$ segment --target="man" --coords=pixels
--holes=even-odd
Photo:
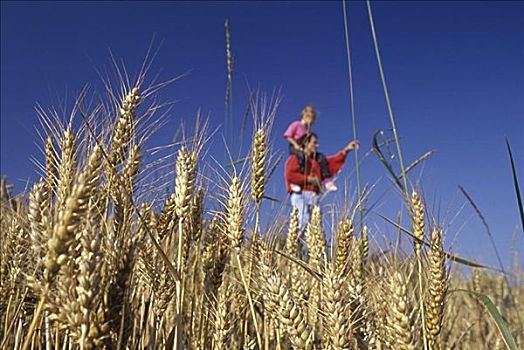
[[[305,136],[302,142],[302,146],[306,157],[306,161],[304,171],[301,171],[298,157],[294,154],[290,155],[285,164],[285,173],[286,189],[291,195],[291,202],[292,206],[298,208],[299,228],[302,232],[308,222],[312,208],[318,201],[318,196],[322,187],[322,181],[327,177],[332,177],[337,174],[344,164],[347,153],[358,148],[358,141],[353,141],[335,155],[326,158],[328,166],[329,174],[322,174],[321,168],[316,158],[316,154],[318,147],[318,136],[314,133],[310,133]]]
[[[312,104],[307,104],[302,111],[300,120],[296,120],[289,125],[284,134],[284,136],[289,143],[290,154],[295,154],[297,157],[301,171],[304,172],[305,162],[306,157],[301,140],[311,132],[311,128],[317,117],[316,110]],[[326,158],[322,153],[316,152],[315,155],[315,159],[320,166],[322,177],[326,179],[324,184],[327,189],[336,190],[336,186],[334,184],[329,178],[329,170]]]

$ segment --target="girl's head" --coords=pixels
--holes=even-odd
[[[314,123],[316,119],[316,111],[313,105],[311,104],[307,104],[302,111],[301,116],[302,121],[307,125],[310,125]]]

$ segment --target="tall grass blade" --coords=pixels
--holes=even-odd
[[[449,260],[462,264],[466,266],[486,269],[499,272],[504,272],[499,269],[489,266],[481,264],[472,260],[467,259],[451,254],[447,252],[443,252]],[[408,235],[415,240],[420,241],[423,245],[429,246],[428,242],[420,240],[416,237],[407,229],[403,227],[396,222],[384,216],[379,214],[379,216],[389,223],[396,227],[399,231],[404,233]]]
[[[280,154],[277,158],[273,163],[271,167],[268,171],[267,178],[270,179],[274,173],[276,169],[280,163],[283,159],[283,154]]]
[[[463,289],[454,290],[469,293],[477,298],[486,308],[493,319],[506,345],[507,349],[513,350],[517,350],[517,344],[510,331],[507,324],[495,305],[487,295]]]
[[[405,173],[405,170],[403,158],[401,150],[399,138],[391,104],[388,91],[387,84],[381,58],[374,22],[370,1],[366,0],[367,7],[369,20],[372,33],[373,42],[378,66],[382,83],[384,93],[389,116],[392,129],[394,135],[397,152],[402,173]],[[404,175],[403,179],[404,189],[407,190],[408,184],[407,179]],[[407,193],[405,193],[404,196],[407,202]]]
[[[485,228],[491,242],[491,244],[495,252],[500,268],[503,273],[503,277],[508,288],[509,297],[514,304],[516,299],[513,293],[512,288],[507,275],[499,252],[496,246],[493,236],[485,218],[478,207],[473,200],[465,190],[462,186],[458,185],[460,190],[472,206],[480,218]],[[522,326],[524,322],[520,313],[518,313],[518,319],[521,326]]]
[[[373,149],[377,155],[379,159],[386,168],[390,174],[393,178],[396,184],[403,193],[406,193],[405,188],[401,182],[399,177],[396,175],[394,170],[391,165],[386,159],[380,148],[380,146],[378,142],[377,137],[382,131],[383,130],[378,130],[373,134],[372,143]]]
[[[342,0],[343,9],[344,27],[345,33],[346,55],[347,59],[348,71],[349,88],[350,102],[350,106],[352,126],[353,136],[354,140],[357,140],[357,132],[355,110],[354,95],[353,82],[352,65],[350,45],[347,14],[346,5],[346,0]],[[359,164],[358,149],[354,149],[355,161],[355,169],[356,181],[358,200],[360,202],[362,198],[362,194],[360,180],[360,171]],[[363,206],[359,204],[359,221],[362,229],[363,223]]]
[[[511,165],[514,185],[517,198],[517,200],[519,208],[521,221],[521,227],[524,235],[524,208],[520,191],[515,165],[511,149],[508,139],[507,138],[505,139],[507,147]]]
[[[481,220],[483,226],[484,226],[496,255],[500,269],[505,275],[505,271],[500,254],[496,246],[493,235],[485,218],[480,209],[473,200],[472,198],[466,191],[463,187],[459,185],[459,189],[471,205]],[[507,282],[509,286],[509,281],[507,281]]]
[[[399,177],[401,178],[405,176],[407,173],[413,169],[419,164],[431,156],[434,152],[433,150],[427,152],[413,162],[406,168],[404,172],[401,173]]]

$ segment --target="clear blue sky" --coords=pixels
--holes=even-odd
[[[165,79],[192,70],[190,75],[162,92],[162,99],[179,100],[169,117],[169,123],[156,136],[154,144],[168,143],[181,119],[190,121],[198,108],[210,115],[213,128],[224,121],[225,56],[224,19],[230,19],[235,60],[234,101],[237,128],[247,100],[246,81],[267,91],[281,86],[284,98],[274,127],[275,149],[285,151],[287,146],[280,135],[306,102],[313,102],[320,111],[315,129],[320,135],[321,150],[332,154],[352,138],[348,101],[348,86],[341,2],[240,2],[236,3],[114,2],[1,2],[1,173],[6,174],[19,190],[37,177],[30,156],[40,157],[35,128],[37,119],[34,107],[37,101],[44,106],[55,105],[67,96],[71,99],[85,83],[100,82],[95,69],[109,65],[109,50],[126,61],[130,72],[136,71],[154,34],[164,42],[152,69]],[[456,190],[462,184],[475,200],[487,218],[505,262],[509,264],[512,236],[519,223],[518,213],[504,141],[506,135],[512,144],[522,187],[524,179],[524,2],[396,2],[373,2],[376,28],[406,162],[410,162],[430,149],[437,151],[410,179],[421,184],[433,215],[448,223],[465,200]],[[370,149],[372,131],[390,127],[372,44],[365,3],[353,2],[348,4],[355,82],[357,125],[363,151]],[[448,230],[448,244],[461,255],[494,264],[495,259],[486,235],[470,207],[466,206]],[[369,216],[369,222],[377,222],[374,236],[381,240],[379,230],[390,237],[393,231],[375,213],[394,216],[392,209],[399,209],[399,195],[392,191],[385,170],[373,155],[362,166],[362,181],[379,184],[373,199],[383,198],[386,203]],[[270,194],[285,200],[280,166],[270,184]],[[354,191],[353,162],[352,156],[345,171]],[[519,226],[517,245],[521,252],[524,244]]]

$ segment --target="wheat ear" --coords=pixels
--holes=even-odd
[[[232,328],[232,323],[229,316],[231,303],[231,297],[232,289],[230,283],[226,280],[224,280],[218,290],[216,301],[216,308],[214,320],[213,346],[214,350],[222,350],[229,349],[229,339]]]
[[[88,207],[89,198],[96,187],[100,173],[99,169],[101,164],[101,152],[99,147],[95,146],[88,160],[87,164],[79,176],[64,204],[59,212],[57,221],[54,225],[52,235],[47,244],[47,252],[44,258],[44,276],[45,284],[44,291],[36,308],[24,342],[22,346],[22,350],[26,350],[30,347],[32,336],[39,322],[46,303],[46,293],[49,286],[53,281],[60,267],[66,263],[69,259],[68,252],[69,248],[72,244],[81,222]]]
[[[429,342],[429,348],[438,350],[442,347],[438,336],[441,333],[444,310],[444,306],[448,285],[448,273],[445,264],[445,258],[442,241],[441,232],[440,228],[435,228],[432,232],[431,237],[430,248],[428,254],[428,270],[429,274],[428,289],[428,294],[425,300],[426,328]]]
[[[387,309],[387,331],[390,345],[393,349],[404,350],[416,350],[415,342],[414,342],[412,318],[413,311],[410,303],[408,299],[407,282],[402,273],[398,272],[393,272],[389,280],[389,295],[391,298],[391,303]]]
[[[294,301],[287,286],[277,272],[272,271],[272,267],[270,261],[270,250],[263,242],[261,245],[262,250],[261,275],[263,282],[265,304],[273,318],[277,319],[283,328],[285,328],[290,336],[290,342],[294,349],[312,349],[313,334],[311,328],[308,326],[307,321],[299,304]]]
[[[38,181],[34,186],[30,194],[29,201],[28,217],[30,225],[30,235],[32,243],[32,247],[35,254],[35,258],[38,260],[43,257],[43,247],[48,238],[47,231],[50,224],[48,211],[49,209],[50,197],[49,188],[46,182],[42,181]]]
[[[138,88],[134,87],[123,99],[121,105],[118,110],[120,115],[115,124],[111,137],[109,158],[110,166],[116,166],[123,162],[126,153],[133,136],[135,119],[135,112],[141,100],[141,96],[139,94]]]
[[[312,211],[311,219],[306,228],[306,241],[309,251],[309,263],[317,272],[322,272],[325,267],[326,259],[326,246],[322,224],[322,220],[320,208],[321,207],[315,206]],[[322,291],[322,283],[319,281],[314,281],[310,287],[310,293],[308,303],[308,316],[310,325],[315,328],[320,319],[318,316],[321,301]]]
[[[243,243],[244,231],[244,221],[245,199],[243,188],[240,178],[236,176],[232,178],[229,188],[226,207],[225,227],[227,236],[228,236],[230,245],[232,249],[239,251]]]
[[[369,253],[369,244],[368,231],[368,227],[366,226],[364,226],[362,231],[362,235],[361,239],[362,243],[362,255],[364,262],[367,260]]]
[[[57,170],[56,151],[51,136],[47,136],[46,140],[44,152],[45,153],[46,169],[47,184],[52,193],[54,192],[57,180]]]
[[[352,265],[351,270],[353,281],[352,279],[352,284],[356,286],[357,285],[362,285],[363,281],[364,274],[363,263],[363,245],[360,239],[355,238],[352,240],[351,257],[351,263]]]
[[[70,125],[65,132],[61,144],[61,160],[58,169],[59,175],[59,179],[57,199],[59,209],[63,207],[67,198],[70,193],[76,170],[76,139]]]
[[[350,254],[351,242],[353,238],[353,225],[352,221],[348,219],[343,219],[339,224],[337,234],[336,266],[336,270],[339,275],[345,275],[349,271],[351,267],[350,260]]]
[[[158,239],[161,243],[166,237],[171,236],[173,228],[178,221],[176,213],[176,208],[175,204],[176,194],[177,193],[173,192],[164,204],[160,217],[157,224]]]
[[[312,211],[310,222],[308,224],[306,230],[306,241],[310,254],[310,264],[316,268],[319,272],[323,268],[326,260],[326,244],[322,224],[322,220],[320,208],[319,206],[315,206]]]
[[[420,198],[417,192],[413,191],[412,195],[413,215],[413,220],[412,218],[413,226],[413,232],[412,230],[413,235],[416,239],[414,241],[415,252],[418,256],[422,247],[422,243],[424,239],[425,217],[424,211],[424,207]]]
[[[100,285],[102,278],[102,268],[101,237],[95,221],[83,230],[80,241],[82,248],[81,254],[78,260],[78,267],[76,287],[74,288],[76,292],[73,302],[78,313],[79,317],[77,318],[72,331],[81,349],[87,350],[100,348],[103,344],[104,338],[109,330],[108,325],[103,319],[103,313],[99,312],[99,306],[103,296],[103,290]]]
[[[251,155],[251,188],[252,192],[251,194],[252,198],[258,206],[264,195],[265,183],[265,166],[267,149],[266,137],[266,133],[264,129],[258,129],[254,136],[253,141]]]
[[[253,323],[257,337],[259,347],[262,347],[262,342],[253,301],[251,295],[245,275],[243,271],[242,264],[240,258],[240,252],[244,237],[244,213],[246,206],[246,198],[244,192],[244,188],[240,179],[238,176],[234,176],[231,181],[228,191],[227,198],[225,218],[226,222],[225,227],[226,232],[233,255],[237,265],[248,300]]]
[[[420,300],[424,300],[423,272],[422,257],[422,243],[424,239],[425,221],[424,206],[417,192],[413,190],[411,203],[412,205],[412,215],[411,219],[412,223],[412,233],[415,238],[414,241],[414,247],[417,264],[417,269],[418,287]],[[420,312],[422,327],[424,349],[428,349],[428,340],[425,310],[424,311],[425,306],[422,301],[420,304]]]
[[[298,208],[293,207],[291,211],[288,228],[288,234],[286,240],[286,253],[290,256],[296,256],[298,252],[299,245],[298,218]]]
[[[306,293],[308,281],[304,278],[303,269],[296,263],[291,262],[288,264],[289,270],[289,280],[293,297],[296,302],[301,306],[303,306],[307,293]],[[298,214],[298,208],[293,207],[290,216],[288,230],[288,234],[286,240],[286,252],[289,257],[299,257],[300,244]]]
[[[45,277],[48,282],[52,280],[59,268],[66,262],[68,249],[72,242],[85,212],[87,210],[89,198],[95,189],[99,176],[99,170],[101,163],[101,152],[99,147],[95,146],[89,158],[87,165],[80,174],[69,195],[65,202],[64,206],[59,214],[58,221],[54,226],[52,236],[48,242],[48,251],[46,256],[44,265],[46,269]]]
[[[350,349],[351,324],[347,291],[347,287],[344,282],[345,278],[339,272],[336,265],[332,265],[326,269],[323,280],[324,286],[323,290],[324,294],[323,302],[324,322],[324,347],[335,350]]]
[[[177,173],[175,187],[175,211],[178,217],[178,230],[177,269],[178,274],[182,277],[182,272],[184,268],[185,261],[189,247],[189,235],[190,219],[191,215],[190,210],[190,205],[195,185],[196,171],[196,159],[186,147],[182,147],[178,153],[176,164],[176,171]],[[181,319],[184,306],[184,279],[176,281],[176,304],[177,318]],[[175,344],[181,341],[181,331],[179,327],[180,322],[177,322],[175,337]]]

